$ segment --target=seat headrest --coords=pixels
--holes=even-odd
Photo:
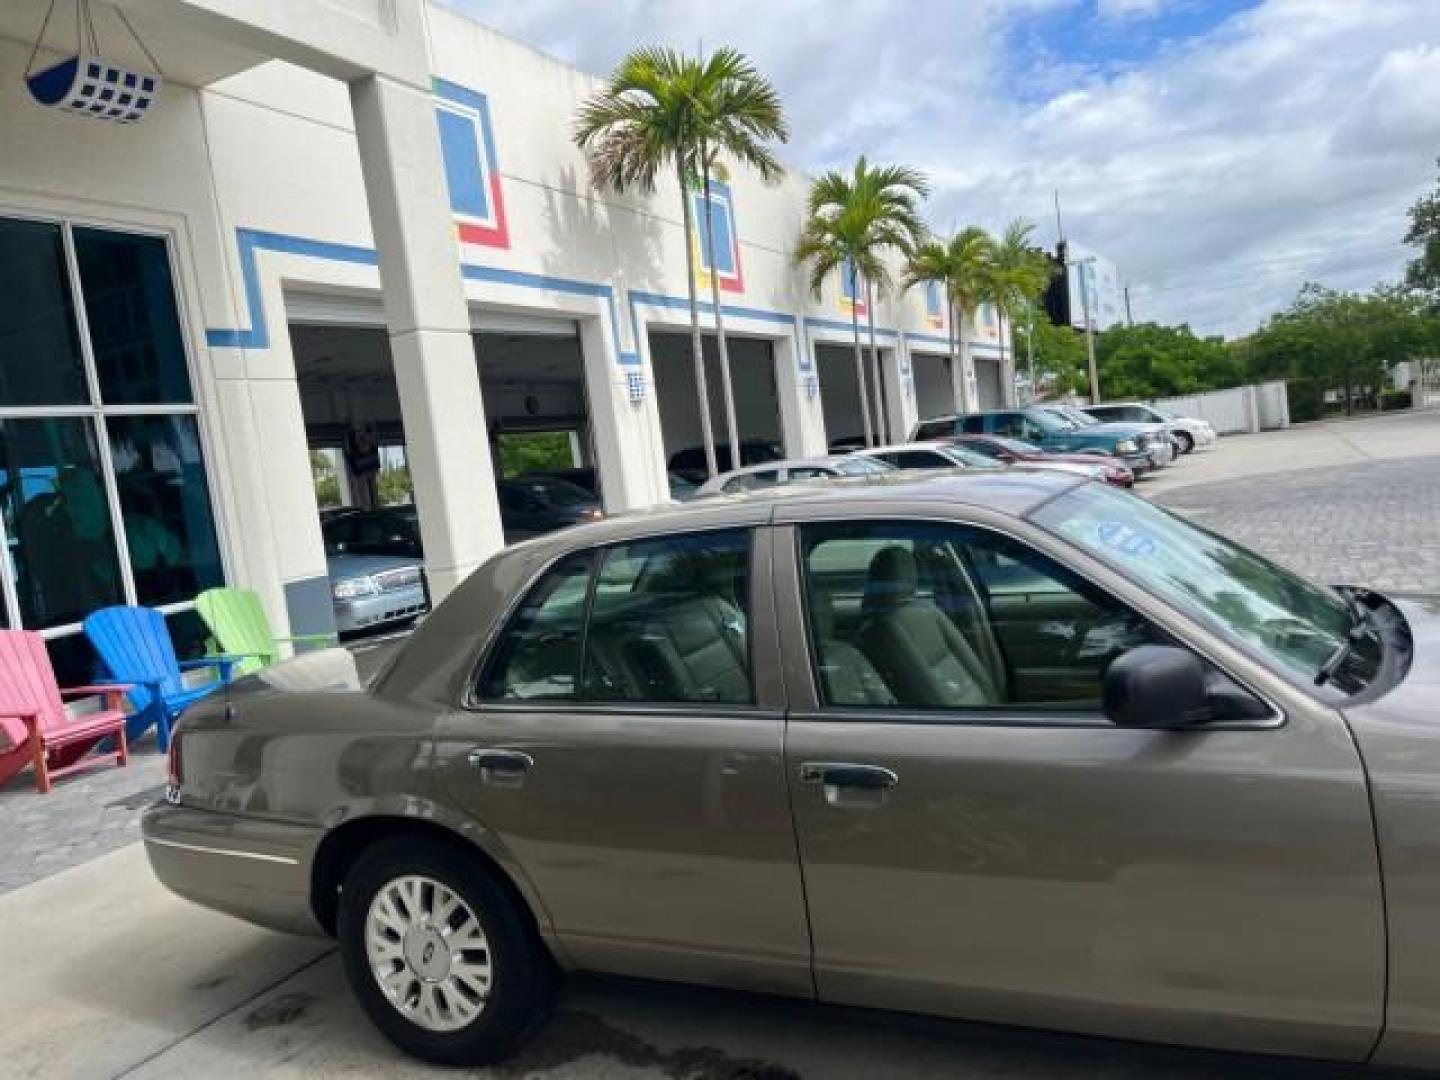
[[[892,545],[882,549],[873,556],[869,565],[862,603],[862,611],[867,614],[893,609],[913,599],[917,590],[917,569],[913,554],[904,546]]]

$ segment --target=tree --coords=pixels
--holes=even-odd
[[[985,297],[995,306],[1000,325],[1002,389],[1007,403],[1013,401],[1015,378],[1013,354],[1009,347],[1007,325],[1013,324],[1015,315],[1037,300],[1047,287],[1053,272],[1053,267],[1048,257],[1031,242],[1034,224],[1019,218],[1011,222],[994,246],[986,279]]]
[[[309,453],[317,504],[320,509],[338,507],[341,503],[341,493],[339,479],[333,463],[322,451],[312,448]]]
[[[966,361],[962,320],[973,318],[985,294],[988,270],[994,251],[994,239],[980,227],[969,226],[946,241],[933,239],[925,242],[911,256],[902,286],[905,290],[919,284],[933,282],[943,288],[948,310],[948,342],[952,372],[960,371],[961,396],[958,401],[961,411],[970,411],[978,404],[968,400],[968,381],[963,374],[970,367]]]
[[[1429,295],[1433,308],[1440,312],[1440,184],[1436,190],[1420,198],[1409,210],[1410,225],[1404,239],[1404,243],[1420,248],[1420,254],[1407,265],[1406,284]]]
[[[1033,320],[1028,322],[1026,332],[1033,335],[1033,343],[1027,343],[1027,347],[1034,347],[1035,390],[1043,389],[1046,395],[1084,394],[1088,386],[1088,375],[1085,349],[1082,336],[1070,327],[1052,323],[1042,309],[1037,309]],[[1012,348],[1019,348],[1014,342],[1012,333]]]
[[[623,58],[603,90],[583,105],[575,122],[574,141],[587,155],[593,179],[598,186],[622,192],[634,188],[653,194],[661,170],[672,169],[680,191],[685,242],[693,356],[707,469],[712,477],[717,471],[699,317],[695,255],[691,241],[694,222],[689,190],[692,177],[701,185],[707,243],[714,263],[715,244],[711,176],[723,154],[755,168],[768,183],[784,171],[764,140],[787,140],[788,130],[777,93],[740,52],[724,47],[706,57],[692,58],[665,47],[644,47]],[[739,443],[717,271],[710,276],[732,467],[739,466]]]
[[[858,320],[858,304],[863,280],[869,321],[872,362],[878,374],[879,363],[875,329],[875,297],[887,291],[891,280],[885,256],[896,253],[908,258],[924,240],[926,231],[919,217],[918,203],[928,192],[928,183],[922,172],[906,166],[871,166],[862,155],[849,175],[831,170],[813,182],[807,202],[807,215],[794,256],[796,263],[809,266],[811,292],[819,298],[826,278],[835,270],[847,274],[855,302],[851,308],[855,363],[867,445],[874,446],[877,426],[872,423]]]
[[[1197,337],[1188,325],[1170,326],[1153,323],[1144,323],[1131,326],[1115,326],[1097,337],[1097,364],[1107,397],[1119,400],[1133,398],[1146,399],[1194,393],[1236,385],[1243,381],[1240,366],[1231,350],[1221,337]]]

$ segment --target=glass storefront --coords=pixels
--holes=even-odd
[[[45,631],[61,683],[87,682],[96,672],[78,623],[96,608],[128,602],[165,609],[182,654],[194,654],[202,645],[191,603],[197,592],[223,583],[223,571],[168,247],[163,238],[94,227],[0,216],[0,515],[7,558],[0,562],[0,618],[4,625]]]

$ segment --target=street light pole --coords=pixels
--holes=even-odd
[[[1079,268],[1079,279],[1085,328],[1090,397],[1090,404],[1095,405],[1101,403],[1098,372],[1094,344],[1094,323],[1091,310],[1089,285],[1086,279],[1084,267],[1095,262],[1095,256],[1088,256],[1071,264]]]
[[[1037,386],[1035,376],[1033,339],[1034,329],[1034,305],[1030,303],[1027,307],[1027,364],[1030,387],[1030,401],[1034,402],[1037,397]]]

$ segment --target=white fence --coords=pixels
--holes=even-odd
[[[1277,380],[1269,382],[1204,393],[1155,400],[1154,404],[1183,416],[1207,420],[1219,435],[1290,427],[1287,391],[1284,381]]]

